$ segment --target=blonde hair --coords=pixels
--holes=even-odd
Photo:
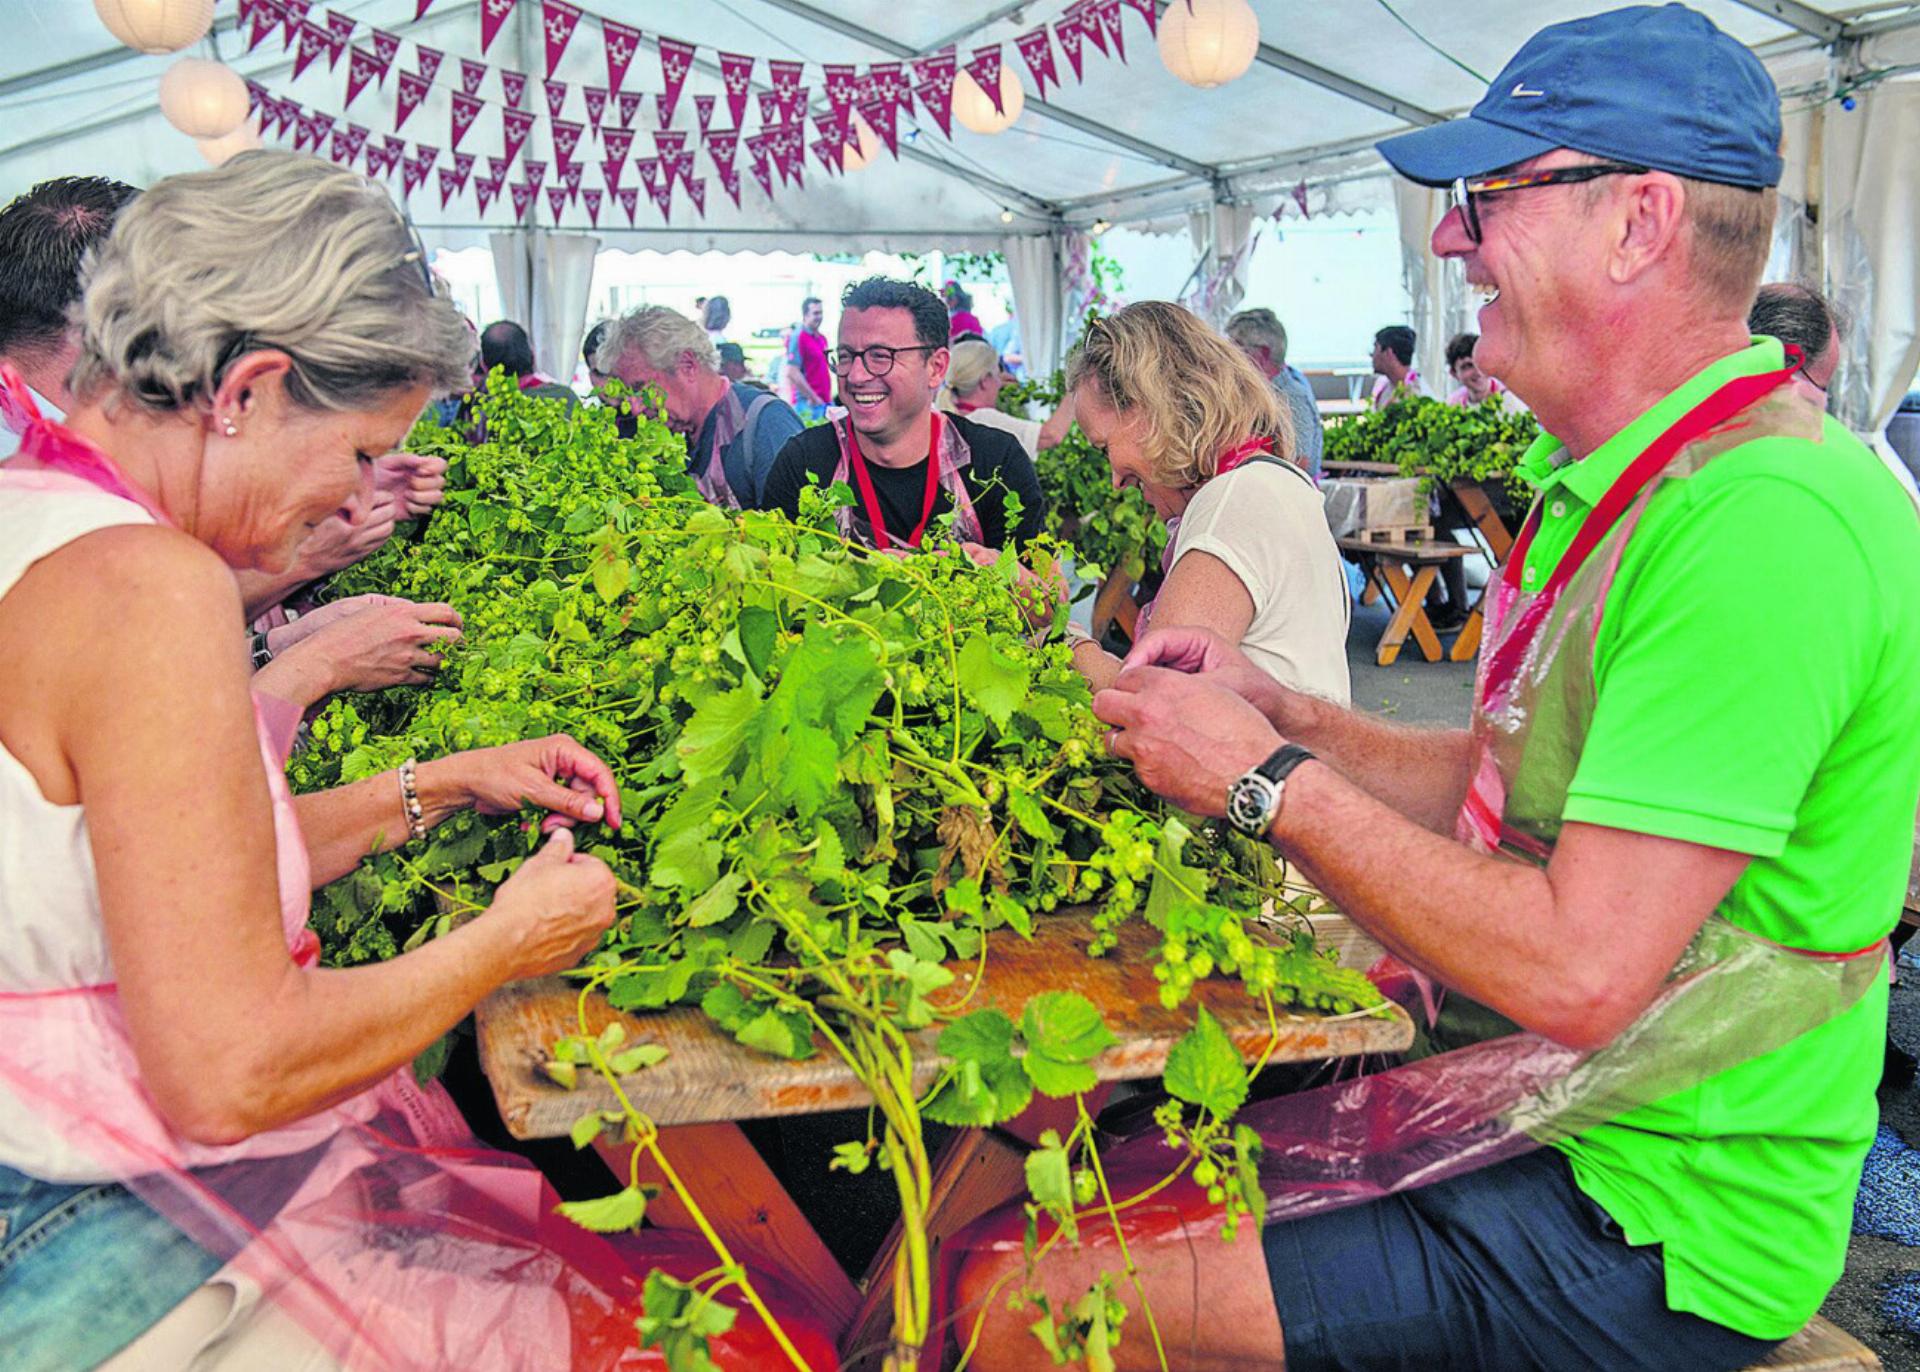
[[[950,359],[940,399],[943,408],[953,409],[959,398],[973,391],[999,364],[999,356],[991,344],[976,338],[954,342],[949,349]]]
[[[386,193],[360,174],[316,158],[276,150],[239,154],[217,169],[166,178],[131,202],[83,270],[79,356],[70,385],[86,399],[110,388],[148,410],[175,411],[208,399],[233,361],[252,350],[280,349],[293,361],[285,386],[293,402],[312,409],[343,411],[369,408],[396,390],[422,385],[441,395],[468,386],[471,336],[459,311],[429,283],[424,254]]]
[[[1167,302],[1150,301],[1131,304],[1110,316],[1094,321],[1067,363],[1068,390],[1090,385],[1120,412],[1143,415],[1142,453],[1157,482],[1179,489],[1197,486],[1214,475],[1220,456],[1250,437],[1271,438],[1276,456],[1292,460],[1294,449],[1291,425],[1270,384],[1240,348],[1186,309]]]
[[[719,372],[718,351],[703,326],[666,306],[648,305],[639,307],[611,322],[593,360],[595,369],[612,376],[621,357],[629,351],[639,351],[651,367],[663,373],[673,371],[681,353],[691,353],[706,370]]]

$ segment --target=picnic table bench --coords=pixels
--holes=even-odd
[[[891,1268],[900,1233],[898,1225],[857,1284],[843,1269],[735,1122],[742,1119],[819,1113],[862,1106],[872,1099],[843,1061],[828,1052],[792,1062],[748,1050],[693,1007],[625,1015],[596,993],[586,1000],[587,1033],[620,1020],[630,1041],[667,1046],[667,1059],[622,1081],[635,1106],[661,1126],[658,1143],[717,1231],[741,1259],[775,1272],[810,1297],[842,1336],[843,1350],[868,1349],[883,1341],[891,1312]],[[944,994],[952,1003],[970,993],[967,1009],[999,1008],[1017,1020],[1027,999],[1041,991],[1074,990],[1094,1002],[1121,1041],[1093,1063],[1101,1082],[1154,1077],[1163,1072],[1167,1053],[1192,1024],[1196,1004],[1207,1007],[1249,1061],[1295,1062],[1403,1051],[1413,1040],[1412,1022],[1394,1005],[1373,1016],[1282,1015],[1271,1033],[1264,1011],[1238,983],[1216,977],[1197,984],[1193,1000],[1175,1012],[1162,1009],[1150,971],[1155,933],[1136,920],[1120,927],[1118,947],[1101,959],[1086,956],[1093,929],[1085,912],[1063,912],[1038,919],[1030,942],[1005,929],[990,933],[984,978],[976,961],[950,963],[956,981]],[[517,1138],[565,1137],[576,1117],[619,1104],[604,1080],[583,1073],[576,1091],[563,1091],[539,1070],[556,1038],[577,1032],[578,985],[556,976],[509,984],[483,1002],[476,1013],[480,1060],[507,1128]],[[932,1244],[1023,1191],[1025,1150],[995,1130],[957,1129],[936,1156],[928,1230]],[[1349,965],[1368,961],[1378,948],[1337,916],[1313,921]],[[916,1087],[930,1086],[941,1066],[932,1029],[914,1035]],[[628,1176],[634,1149],[606,1132],[592,1145],[619,1177]],[[669,1191],[650,1203],[647,1222],[670,1228],[694,1227]],[[640,1181],[661,1180],[642,1154]]]
[[[1358,563],[1367,580],[1361,603],[1371,604],[1384,597],[1395,610],[1376,647],[1376,660],[1381,667],[1392,665],[1411,632],[1426,661],[1438,662],[1444,652],[1439,638],[1425,612],[1424,601],[1443,563],[1471,556],[1471,549],[1448,541],[1377,541],[1361,535],[1335,539],[1340,551]],[[1482,604],[1474,604],[1450,651],[1451,661],[1470,661],[1478,651],[1482,625]]]

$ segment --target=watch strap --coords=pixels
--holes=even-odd
[[[1302,763],[1315,757],[1311,751],[1296,743],[1286,743],[1253,770],[1276,784],[1283,782]]]

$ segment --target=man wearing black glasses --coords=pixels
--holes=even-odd
[[[933,409],[948,365],[948,313],[938,296],[912,283],[877,277],[851,284],[843,295],[837,346],[831,357],[844,410],[829,410],[829,422],[794,436],[779,453],[762,492],[761,506],[798,516],[802,491],[811,483],[823,487],[843,482],[854,491],[855,503],[837,512],[842,533],[883,551],[918,550],[943,516],[951,514],[952,535],[980,557],[1040,533],[1044,504],[1032,463],[1014,436]]]

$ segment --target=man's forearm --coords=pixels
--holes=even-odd
[[[285,600],[293,592],[313,577],[297,560],[282,573],[267,573],[246,569],[233,572],[243,601],[246,618],[250,624]]]
[[[1467,731],[1401,726],[1311,697],[1291,693],[1277,701],[1255,701],[1282,735],[1305,746],[1367,794],[1425,828],[1443,836],[1451,835],[1470,779],[1470,737]]]

